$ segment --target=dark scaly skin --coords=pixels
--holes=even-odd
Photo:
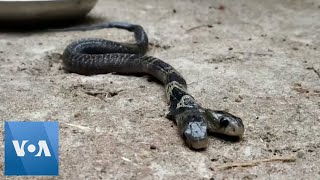
[[[187,84],[183,77],[170,65],[157,58],[150,56],[145,56],[148,46],[148,39],[147,35],[141,26],[124,23],[115,22],[91,26],[87,26],[63,29],[61,31],[90,30],[115,27],[116,28],[125,29],[134,33],[136,41],[135,44],[122,43],[101,39],[84,39],[73,42],[66,48],[63,54],[63,61],[65,69],[70,72],[87,75],[115,72],[125,74],[138,73],[142,73],[150,75],[156,78],[165,85],[167,98],[170,106],[168,118],[175,121],[178,127],[180,134],[184,138],[187,145],[194,149],[202,149],[208,147],[208,141],[207,132],[221,133],[231,136],[242,136],[244,132],[244,127],[241,119],[226,112],[222,111],[216,111],[202,108],[187,91]]]

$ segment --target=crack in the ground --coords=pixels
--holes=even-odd
[[[319,70],[318,70],[312,66],[313,67],[307,67],[307,70],[311,70],[315,73],[316,73],[319,78],[320,78],[320,74]]]
[[[319,78],[320,78],[320,72],[313,67],[312,66],[312,70],[316,73]]]

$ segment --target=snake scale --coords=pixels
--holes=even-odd
[[[123,74],[132,74],[141,73],[153,76],[161,82],[165,87],[167,99],[170,106],[167,118],[171,120],[175,121],[180,134],[184,139],[187,145],[193,149],[202,149],[208,146],[208,132],[224,134],[230,136],[236,136],[241,137],[244,132],[244,127],[241,119],[227,112],[203,108],[187,91],[187,83],[180,73],[170,65],[159,59],[154,57],[145,55],[148,48],[148,37],[144,30],[140,25],[118,22],[111,22],[102,24],[90,26],[83,26],[64,29],[64,31],[83,30],[92,30],[106,28],[115,28],[124,29],[134,33],[136,43],[132,44],[120,42],[116,42],[103,39],[83,39],[72,42],[65,50],[62,57],[65,70],[67,71],[84,75],[90,75],[115,72]]]

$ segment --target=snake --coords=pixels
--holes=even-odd
[[[244,127],[242,119],[225,111],[219,110],[214,110],[202,107],[187,90],[187,85],[186,81],[183,77],[177,70],[167,63],[155,57],[146,55],[149,43],[147,34],[141,25],[122,22],[109,22],[88,26],[71,27],[63,29],[63,31],[72,31],[76,30],[81,31],[94,30],[106,28],[116,28],[126,30],[133,33],[135,38],[135,43],[117,42],[99,38],[85,38],[74,41],[69,44],[64,51],[62,57],[64,69],[68,72],[83,75],[91,75],[113,73],[125,74],[126,75],[141,73],[154,77],[164,85],[169,109],[166,117],[170,120],[174,121],[180,134],[186,145],[195,150],[207,148],[209,144],[208,139],[208,133],[214,133],[223,134],[229,136],[242,137],[244,133]]]

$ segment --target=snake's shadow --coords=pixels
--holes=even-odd
[[[143,77],[149,82],[153,82],[160,85],[162,84],[162,82],[150,75],[143,73],[132,73],[128,74],[124,73],[112,72],[111,74],[117,75],[128,76],[139,77]]]
[[[240,137],[232,136],[228,136],[223,134],[215,133],[210,133],[207,135],[209,135],[221,141],[225,141],[233,143],[236,143],[240,141],[241,139]]]
[[[221,134],[215,133],[211,133],[207,134],[209,135],[216,138],[217,139],[224,142],[236,143],[240,141],[241,138],[237,137],[229,136]],[[207,148],[197,149],[195,149],[191,147],[185,142],[185,146],[186,146],[193,150],[193,151],[200,152],[206,151]]]

